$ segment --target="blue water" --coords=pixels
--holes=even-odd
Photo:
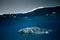
[[[37,18],[37,16],[35,16],[26,18],[22,17],[10,18],[3,18],[0,23],[1,23],[0,31],[1,30],[0,32],[1,40],[56,40],[57,38],[57,34],[56,36],[57,32],[56,34],[57,30],[57,25],[58,21],[57,23],[57,18],[53,16],[52,17],[48,16],[50,17],[43,16],[39,16],[39,26],[42,28],[51,29],[56,31],[53,31],[53,32],[49,34],[35,35],[26,35],[28,34],[23,35],[18,33],[18,30],[21,28],[29,27],[36,26],[38,21]],[[32,20],[29,20],[30,19]]]
[[[0,16],[0,40],[60,40],[59,36],[60,38],[59,34],[60,36],[60,7],[56,7],[56,8],[51,9],[53,8],[48,9],[50,8],[42,9],[41,10],[39,9],[33,12],[25,14],[21,15],[23,14],[16,14],[14,15],[13,13],[13,16],[9,14],[10,15],[4,15]],[[51,33],[47,34],[33,35],[29,34],[25,34],[23,35],[18,33],[18,31],[19,29],[28,27],[39,26],[37,25],[38,23],[40,28],[44,28],[53,30]],[[52,16],[50,16],[52,13],[53,12],[56,11],[56,12],[57,13]],[[49,14],[47,17],[46,14]],[[17,17],[14,17],[15,16]]]

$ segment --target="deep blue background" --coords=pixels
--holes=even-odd
[[[48,8],[38,9],[32,12],[25,14],[10,14],[4,15],[0,15],[0,40],[59,40],[60,35],[59,37],[60,34],[59,31],[60,33],[60,7],[54,7],[52,8]],[[39,23],[39,27],[42,28],[44,28],[54,30],[53,32],[49,34],[35,35],[23,35],[18,33],[18,30],[21,28],[30,27],[37,26],[38,22]],[[54,13],[53,12],[57,12],[53,15],[52,16],[50,15]],[[48,14],[48,16],[45,15]],[[15,16],[17,17],[14,17]]]

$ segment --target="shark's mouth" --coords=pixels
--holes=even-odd
[[[21,29],[20,29],[17,31],[21,34],[48,34],[53,31],[51,30],[42,28],[36,27],[29,27]]]

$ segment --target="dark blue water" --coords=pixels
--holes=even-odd
[[[60,16],[59,16],[60,14],[58,14],[58,16],[55,15],[55,16],[46,16],[45,14],[41,16],[36,16],[36,15],[35,16],[33,15],[32,17],[29,13],[29,16],[21,16],[21,15],[20,16],[19,15],[16,16],[16,18],[12,17],[11,15],[9,15],[5,17],[4,16],[0,17],[0,40],[59,40],[60,38],[59,38],[60,36],[59,35],[60,35]],[[40,28],[46,28],[46,29],[50,29],[53,30],[52,33],[49,33],[49,34],[41,34],[41,35],[31,35],[31,34],[24,34],[24,35],[20,34],[18,32],[19,29],[21,29],[21,28],[26,28],[26,27],[33,27],[33,26],[36,26],[38,22],[39,23],[39,26]],[[26,17],[28,17],[27,19]],[[49,12],[48,12],[49,13]],[[58,13],[59,13],[59,12]]]
[[[31,25],[31,27],[36,25],[37,23],[37,16],[33,17],[31,17],[23,19],[25,18],[23,17],[17,18],[11,19],[13,18],[9,19],[9,18],[2,19],[1,24],[2,27],[0,27],[1,33],[0,31],[1,40],[56,40],[56,37],[55,39],[56,35],[56,32],[54,30],[53,32],[49,34],[35,35],[26,35],[28,34],[23,35],[18,33],[18,30],[21,28],[30,27]],[[57,30],[57,21],[55,16],[54,18],[52,17],[53,18],[49,17],[40,16],[39,19],[39,24],[41,28],[45,28],[55,30]],[[29,20],[30,19],[32,20]]]

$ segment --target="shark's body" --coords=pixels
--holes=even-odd
[[[44,29],[37,27],[29,27],[25,28],[18,30],[19,33],[24,34],[47,34],[51,32],[51,30]]]

